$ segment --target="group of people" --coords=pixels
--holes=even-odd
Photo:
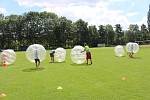
[[[86,63],[88,66],[89,62],[88,62],[90,59],[90,64],[92,64],[92,59],[90,49],[89,47],[85,42],[84,47],[84,51],[81,51],[81,53],[84,52],[86,52]],[[38,52],[36,48],[34,54],[35,65],[36,63],[36,67],[37,69],[40,65],[40,60],[38,56]],[[54,63],[54,58],[55,50],[51,50],[50,52],[50,56],[51,60],[50,63]]]
[[[90,49],[89,47],[85,42],[84,46],[84,50],[80,52],[83,53],[81,52],[86,52],[86,64],[88,65],[89,64],[89,60],[90,60],[90,64],[92,64],[92,59]],[[38,52],[36,48],[34,56],[36,67],[38,68],[40,64],[40,59],[38,57]],[[50,52],[50,56],[51,60],[50,63],[54,63],[54,58],[55,50],[51,50]],[[133,50],[133,46],[132,44],[130,52],[128,52],[129,57],[132,58],[133,58],[133,53],[134,55]]]

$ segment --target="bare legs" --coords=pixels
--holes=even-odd
[[[39,68],[40,64],[40,60],[39,59],[35,59],[36,68]]]
[[[92,63],[92,59],[90,59],[91,64],[90,62],[91,65]],[[87,62],[87,66],[88,64],[88,59],[86,60]]]
[[[54,63],[54,57],[51,57],[51,61],[49,62]]]
[[[128,53],[130,58],[133,58],[133,54],[135,53],[132,52],[130,52]]]

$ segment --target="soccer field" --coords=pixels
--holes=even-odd
[[[150,47],[144,47],[139,49],[141,50],[136,54],[134,59],[129,58],[127,55],[124,57],[115,57],[114,52],[114,48],[95,48],[91,49],[92,56],[93,60],[93,65],[88,65],[84,64],[80,65],[72,64],[70,57],[70,50],[67,50],[66,62],[60,63],[49,63],[49,54],[48,56],[49,50],[47,53],[47,57],[45,61],[41,63],[41,69],[35,70],[35,64],[31,63],[26,59],[25,52],[16,52],[17,56],[17,59],[15,63],[7,68],[0,67],[0,93],[4,93],[8,96],[0,97],[0,99],[5,100],[150,100],[150,94],[149,96],[150,90]],[[58,90],[57,87],[61,86],[63,89]]]

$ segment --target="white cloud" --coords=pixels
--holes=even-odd
[[[131,12],[127,14],[124,14],[124,12],[120,10],[114,10],[109,8],[109,5],[113,2],[122,2],[126,0],[79,0],[81,1],[75,0],[52,0],[54,1],[46,0],[22,0],[16,0],[20,6],[25,6],[30,7],[37,6],[42,8],[41,12],[42,11],[46,11],[53,12],[59,15],[60,16],[65,16],[70,19],[74,21],[75,21],[78,19],[82,19],[90,23],[88,24],[91,25],[96,25],[105,24],[103,25],[110,24],[114,25],[117,24],[121,24],[123,28],[123,29],[127,29],[128,25],[131,23],[133,23],[129,20],[129,16],[130,17],[134,16],[138,14],[137,12]]]
[[[138,12],[131,12],[127,13],[127,15],[128,17],[132,17],[138,15]]]
[[[136,23],[139,25],[145,24],[147,27],[147,16],[145,16],[141,19],[142,20]]]
[[[1,8],[0,6],[0,13],[6,14],[5,13],[7,12],[5,8]]]
[[[71,19],[75,21],[76,20],[81,18],[82,19],[90,23],[88,24],[90,25],[95,25],[106,24],[110,24],[114,25],[119,23],[124,26],[122,27],[125,28],[130,24],[128,23],[130,23],[128,19],[124,14],[123,16],[123,11],[119,10],[113,10],[108,8],[109,4],[108,2],[99,2],[93,6],[85,5],[75,5],[71,4],[65,7],[61,6],[49,7],[49,6],[44,8],[43,11],[47,11],[54,12],[61,16],[66,16],[66,17]]]
[[[24,1],[20,0],[16,0],[20,6],[30,6],[28,7],[36,6],[35,3],[36,5],[36,0],[22,0]]]

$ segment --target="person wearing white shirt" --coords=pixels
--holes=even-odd
[[[36,48],[34,51],[34,56],[36,67],[37,68],[38,68],[40,64],[40,60],[38,56],[38,50]]]

